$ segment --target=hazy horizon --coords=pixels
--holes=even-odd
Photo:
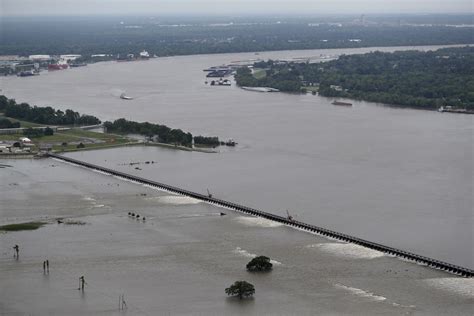
[[[280,15],[319,15],[338,14],[342,15],[351,14],[444,14],[473,13],[473,4],[471,0],[454,0],[450,1],[434,0],[421,0],[417,1],[407,0],[360,0],[356,1],[346,0],[225,0],[218,1],[204,0],[106,0],[99,1],[93,0],[74,1],[69,0],[2,0],[0,6],[1,16],[53,16],[76,15],[178,15],[186,16],[191,15],[263,15],[267,14]]]

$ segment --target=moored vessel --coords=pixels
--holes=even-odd
[[[140,51],[139,57],[142,59],[149,59],[150,57],[149,53],[145,50],[144,49],[141,53]]]
[[[245,90],[259,92],[278,92],[281,90],[273,88],[269,87],[252,87],[242,86],[241,88]]]
[[[124,93],[123,92],[120,96],[121,99],[128,100],[132,100],[133,98],[129,96],[128,96]]]
[[[336,101],[336,100],[332,102],[333,105],[346,106],[352,106],[352,103],[344,102],[340,101]]]
[[[67,69],[69,67],[68,64],[49,64],[48,66],[48,70],[60,70]]]
[[[461,108],[454,108],[451,106],[447,106],[445,107],[441,106],[438,110],[438,112],[458,113],[459,114],[474,114],[474,110],[465,109]]]

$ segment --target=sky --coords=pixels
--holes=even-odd
[[[86,0],[0,0],[0,16],[23,15],[90,15],[105,14],[109,15],[144,14],[165,15],[170,14],[177,15],[181,14],[212,15],[227,14],[225,15],[262,14],[337,14],[411,13],[472,13],[474,0],[217,0]]]

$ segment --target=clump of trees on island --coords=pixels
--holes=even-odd
[[[232,284],[232,285],[225,289],[225,293],[230,296],[236,296],[240,298],[238,299],[242,299],[248,297],[249,297],[255,294],[255,286],[245,281],[237,281]]]
[[[317,86],[320,95],[328,97],[343,97],[417,108],[434,109],[447,105],[457,108],[474,109],[474,47],[461,47],[459,48],[446,48],[435,51],[422,52],[418,51],[400,51],[392,53],[375,52],[361,55],[344,55],[336,60],[320,63],[288,63],[271,61],[254,63],[254,69],[264,69],[266,75],[260,79],[255,78],[249,68],[238,69],[235,78],[239,86],[266,86],[289,92],[304,92],[308,89],[314,90]]]
[[[272,270],[273,266],[274,265],[270,262],[270,258],[265,256],[258,256],[254,258],[246,265],[247,270],[251,272],[268,272]]]
[[[2,95],[0,98],[0,111],[4,113],[5,116],[25,121],[48,125],[94,125],[102,123],[97,117],[89,115],[81,115],[79,113],[69,109],[65,111],[57,110],[51,107],[45,107],[31,106],[27,103],[22,103],[18,104],[14,99],[9,99]]]
[[[131,121],[121,118],[111,122],[108,121],[103,124],[107,132],[111,132],[135,134],[143,135],[150,138],[157,136],[160,142],[177,144],[182,146],[191,147],[192,143],[192,134],[183,132],[181,129],[173,129],[164,125],[154,124],[147,122],[139,122]]]
[[[150,138],[157,137],[159,142],[170,144],[174,144],[187,147],[192,147],[193,141],[193,136],[190,132],[185,132],[180,129],[173,129],[165,125],[155,124],[147,122],[140,122],[130,121],[122,118],[111,122],[108,121],[104,123],[104,126],[108,132],[126,133],[143,135]],[[194,143],[203,145],[218,146],[220,143],[218,137],[214,137],[194,136]]]
[[[247,297],[253,296],[255,293],[255,289],[254,285],[245,281],[237,281],[229,287],[225,289],[225,293],[230,296],[236,296],[240,299]],[[247,271],[252,272],[269,272],[272,270],[273,266],[269,257],[263,256],[258,256],[254,258],[246,265]]]
[[[222,143],[220,142],[218,137],[210,137],[198,136],[194,136],[194,143],[196,144],[208,146],[212,146],[213,147],[221,145]]]

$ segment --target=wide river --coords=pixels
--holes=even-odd
[[[129,63],[107,62],[69,70],[43,73],[37,77],[22,78],[12,77],[0,78],[2,93],[11,98],[41,106],[48,105],[62,109],[71,108],[82,113],[95,115],[104,120],[120,118],[164,124],[198,134],[218,136],[222,139],[232,138],[239,143],[234,149],[222,148],[217,155],[149,147],[139,147],[77,153],[75,157],[203,193],[208,188],[215,196],[283,215],[286,209],[303,221],[464,266],[473,268],[473,116],[396,108],[364,102],[355,102],[353,107],[331,106],[332,99],[317,96],[250,92],[234,87],[212,87],[205,84],[204,68],[242,60],[310,57],[317,60],[322,55],[361,53],[376,50],[388,51],[414,49],[410,47],[266,52],[257,56],[249,53],[169,57]],[[129,161],[156,160],[157,164],[145,166],[140,170],[121,165]],[[135,99],[122,101],[118,96],[124,91]],[[416,47],[425,50],[437,47]]]

